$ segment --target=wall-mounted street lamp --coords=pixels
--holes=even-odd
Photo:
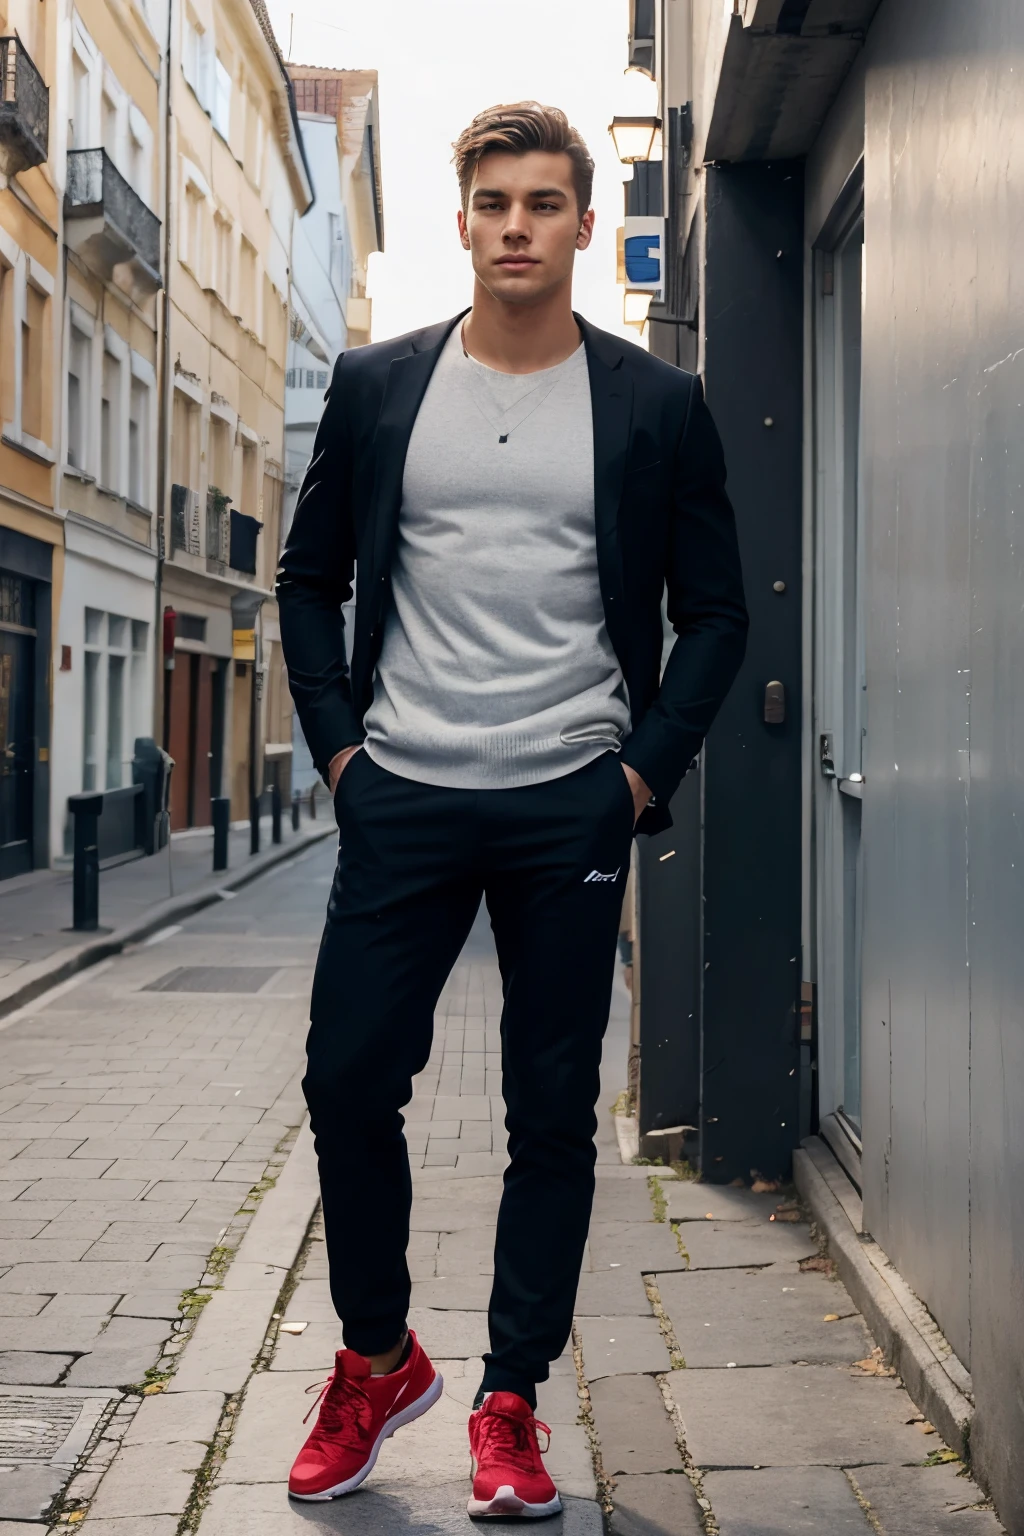
[[[655,140],[662,127],[661,119],[656,116],[615,116],[609,128],[619,159],[623,164],[632,164],[650,159]]]
[[[623,316],[624,324],[635,327],[642,332],[648,320],[648,312],[654,295],[651,291],[639,290],[633,290],[626,288],[624,295],[624,307]]]

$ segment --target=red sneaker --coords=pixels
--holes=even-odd
[[[321,1390],[317,1423],[295,1460],[289,1479],[289,1495],[301,1500],[326,1500],[349,1493],[362,1483],[374,1466],[384,1440],[428,1410],[442,1394],[443,1380],[417,1341],[415,1333],[410,1331],[411,1353],[402,1367],[386,1375],[372,1376],[368,1360],[349,1349],[337,1351],[335,1369]]]
[[[469,1433],[473,1463],[473,1495],[468,1504],[469,1516],[540,1518],[558,1513],[562,1507],[558,1493],[542,1462],[537,1431],[542,1429],[550,1442],[550,1429],[536,1419],[528,1403],[519,1395],[509,1392],[492,1392],[469,1420]]]

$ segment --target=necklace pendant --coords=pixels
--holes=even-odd
[[[499,436],[498,440],[499,444],[503,444],[507,443],[508,439],[508,434],[504,434]]]

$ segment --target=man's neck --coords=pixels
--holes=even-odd
[[[556,366],[574,353],[580,345],[581,335],[571,308],[571,290],[567,285],[534,304],[516,305],[499,302],[478,281],[475,286],[473,307],[463,324],[464,345],[471,356],[488,367],[509,374],[527,374]]]

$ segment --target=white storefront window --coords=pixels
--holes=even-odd
[[[85,655],[83,713],[83,790],[114,789],[130,784],[135,737],[148,733],[149,723],[145,716],[146,678],[149,624],[89,608],[85,610]]]

